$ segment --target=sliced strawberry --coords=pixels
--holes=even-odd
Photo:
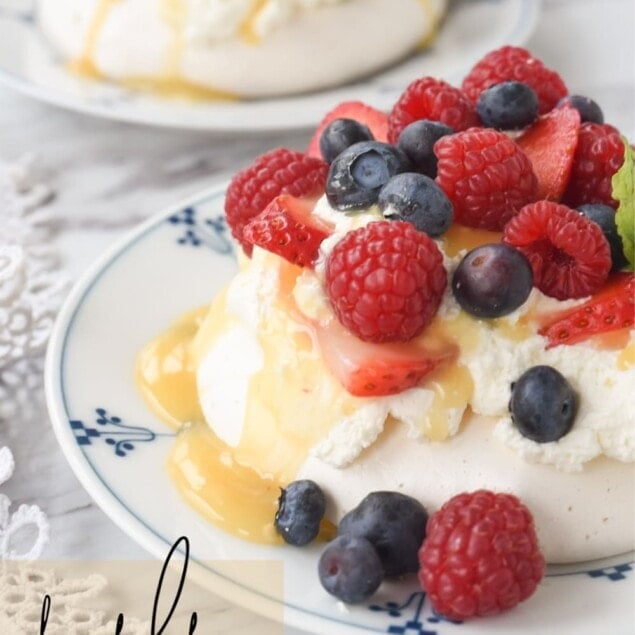
[[[579,306],[548,317],[540,328],[539,333],[548,339],[547,349],[563,344],[571,345],[587,339],[592,336],[633,326],[635,315],[635,275],[630,273],[619,273],[612,276],[604,287],[586,302]]]
[[[395,394],[416,386],[421,379],[440,364],[449,360],[456,356],[457,350],[455,346],[446,342],[433,340],[426,341],[425,335],[410,343],[374,343],[364,342],[352,334],[336,320],[331,320],[327,327],[316,327],[317,341],[323,358],[329,368],[348,392],[356,396],[367,397]]]
[[[345,118],[355,120],[367,126],[370,129],[376,141],[387,142],[388,134],[388,118],[386,114],[370,106],[358,101],[349,101],[341,103],[328,113],[319,124],[311,140],[306,152],[307,156],[318,158],[322,158],[319,145],[320,138],[323,131],[329,123],[336,119]]]
[[[258,246],[282,257],[295,265],[312,267],[317,259],[321,242],[333,232],[333,225],[312,214],[316,199],[299,199],[285,193],[277,197],[259,214],[248,222],[243,231],[243,238],[249,244]]]
[[[531,162],[538,181],[537,200],[547,199],[554,201],[560,201],[568,182],[578,141],[578,135],[580,127],[580,116],[577,109],[567,107],[553,110],[542,117],[525,131],[516,141]]]

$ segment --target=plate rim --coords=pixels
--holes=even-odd
[[[206,119],[202,120],[182,118],[178,119],[160,112],[158,117],[148,118],[145,108],[139,111],[134,108],[112,108],[88,99],[79,99],[68,91],[46,87],[8,69],[0,64],[0,83],[32,99],[77,113],[102,119],[162,129],[202,131],[237,134],[244,133],[249,134],[260,133],[264,134],[301,131],[313,127],[319,123],[319,117],[310,123],[290,121],[284,125],[269,123],[257,117],[244,119],[240,121],[224,122],[220,125]],[[520,3],[515,23],[500,46],[507,44],[519,46],[525,43],[535,30],[542,10],[543,0],[510,0]],[[51,47],[38,29],[37,7],[33,9],[34,20],[22,20],[25,27],[36,31],[36,37],[41,40],[40,46]],[[287,96],[290,98],[325,94],[344,86],[336,86],[313,92]],[[284,96],[254,100],[265,105],[276,99],[285,99]],[[116,83],[101,80],[102,87],[119,88]],[[396,68],[410,58],[409,56],[389,67]],[[8,19],[2,11],[2,6],[0,1],[0,20]],[[127,92],[133,95],[145,93],[132,90]],[[163,104],[169,103],[167,99],[156,97]],[[457,77],[446,77],[450,82]]]
[[[171,545],[170,541],[150,526],[110,488],[99,470],[77,444],[69,431],[66,406],[63,391],[63,358],[66,342],[75,317],[92,288],[117,260],[119,256],[177,211],[224,196],[229,181],[222,181],[182,199],[150,217],[136,227],[122,234],[91,264],[73,286],[57,316],[47,347],[44,376],[45,397],[50,421],[58,444],[66,460],[82,486],[102,512],[141,548],[160,560],[164,559]],[[386,632],[348,621],[343,621],[272,598],[237,582],[191,557],[188,568],[188,577],[201,586],[234,605],[292,627],[317,633],[323,632],[324,624],[328,622],[332,633],[350,633],[351,629],[369,632]],[[550,577],[572,576],[587,573],[591,564],[597,562],[599,568],[611,566],[610,562],[631,563],[635,560],[635,551],[607,558],[569,565],[551,565]]]

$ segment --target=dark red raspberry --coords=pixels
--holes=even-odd
[[[430,518],[427,525],[427,535],[419,552],[419,580],[436,611],[454,620],[497,614],[513,607],[533,594],[544,574],[545,563],[537,541],[533,520],[529,511],[515,496],[481,490],[455,496]]]
[[[579,132],[578,143],[574,157],[570,178],[562,201],[572,207],[577,207],[583,204],[592,203],[602,203],[617,209],[618,203],[612,197],[612,177],[619,169],[624,162],[625,147],[619,133],[612,125],[604,124],[588,123],[582,124]]]
[[[418,335],[430,322],[436,313],[442,298],[447,282],[442,256],[434,241],[407,222],[378,221],[348,233],[335,246],[327,260],[325,276],[326,291],[332,306],[341,323],[362,340],[374,342],[408,341]]]
[[[299,152],[283,148],[279,148],[268,152],[258,158],[248,167],[237,173],[232,180],[226,192],[225,205],[226,218],[233,236],[242,246],[245,252],[250,256],[253,246],[244,240],[243,233],[244,226],[254,217],[264,210],[267,205],[280,194],[289,194],[295,197],[316,197],[323,194],[329,166],[323,160],[306,156]]]
[[[524,205],[534,200],[537,189],[537,180],[530,161],[518,145],[502,133],[491,129],[473,128],[456,134],[443,137],[436,142],[433,150],[438,158],[437,183],[446,193],[454,205],[454,217],[457,222],[472,227],[496,231],[501,231],[507,222]]]
[[[456,131],[464,130],[470,127],[478,126],[480,122],[474,107],[461,91],[443,81],[429,77],[424,77],[411,83],[397,101],[388,118],[388,138],[390,143],[396,143],[401,132],[406,126],[415,121],[423,119],[442,122]]]
[[[465,94],[475,105],[481,93],[490,86],[506,81],[511,80],[522,82],[528,85],[536,92],[539,102],[539,113],[544,114],[554,108],[559,100],[568,94],[568,90],[560,76],[554,71],[548,68],[539,60],[535,58],[525,49],[511,46],[505,46],[489,53],[474,66],[463,82],[462,89]]]
[[[519,249],[528,259],[532,268],[535,286],[547,295],[561,300],[588,296],[599,290],[606,280],[612,264],[609,244],[599,226],[584,216],[564,205],[548,201],[540,201],[524,207],[505,227],[502,241]]]

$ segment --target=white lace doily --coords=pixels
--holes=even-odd
[[[90,601],[102,596],[107,589],[108,584],[105,578],[99,575],[91,575],[85,578],[62,580],[51,570],[29,566],[9,566],[5,564],[0,571],[0,633],[16,635],[37,635],[40,631],[44,596],[49,595],[50,601],[46,631],[47,635],[113,635],[116,631],[117,619],[112,619],[102,610],[91,608]],[[122,635],[145,635],[150,632],[150,623],[125,616]]]
[[[43,416],[43,356],[54,319],[68,282],[59,273],[59,261],[51,245],[52,219],[44,204],[52,198],[51,190],[33,179],[32,162],[29,158],[10,166],[0,162],[0,294],[0,438],[6,438],[11,425],[28,425]],[[45,513],[36,505],[22,504],[13,511],[10,498],[0,492],[0,559],[30,560],[39,557],[48,539],[49,525]],[[9,447],[0,447],[0,487],[14,474],[14,459]]]
[[[54,318],[68,282],[59,275],[59,260],[50,244],[52,231],[50,212],[43,206],[52,196],[51,190],[45,186],[33,182],[30,169],[31,161],[25,160],[14,166],[7,166],[0,163],[0,238],[0,368],[4,368],[12,362],[42,353],[48,339]]]

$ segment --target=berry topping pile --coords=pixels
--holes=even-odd
[[[533,594],[544,573],[544,561],[538,545],[532,517],[526,507],[515,496],[482,490],[456,496],[450,500],[437,512],[431,516],[427,526],[427,537],[419,551],[420,569],[418,578],[436,610],[450,619],[461,620],[477,616],[494,615],[513,607]]]
[[[417,385],[438,364],[455,356],[455,351],[430,347],[421,340],[443,301],[447,284],[446,235],[456,225],[491,237],[472,243],[480,246],[463,250],[452,264],[452,295],[461,308],[476,319],[498,318],[521,308],[533,287],[558,301],[601,296],[611,273],[621,271],[635,260],[632,255],[630,147],[605,120],[600,105],[586,96],[569,94],[559,75],[522,48],[506,46],[487,54],[468,74],[460,88],[431,77],[418,78],[407,87],[388,115],[356,100],[342,103],[327,114],[315,131],[306,154],[281,148],[267,153],[234,177],[227,194],[226,213],[231,232],[249,256],[254,245],[277,255],[297,266],[315,270],[338,325],[316,325],[316,340],[331,371],[348,391],[357,396],[378,396],[398,393]],[[561,328],[555,341],[553,328],[542,326],[546,347],[587,338],[579,334],[600,330],[596,320],[591,327],[584,321]],[[601,332],[622,328],[629,322],[620,303],[607,317]],[[348,220],[343,231],[335,217],[316,213],[316,200],[323,194],[332,212]],[[362,213],[365,223],[353,222]]]

